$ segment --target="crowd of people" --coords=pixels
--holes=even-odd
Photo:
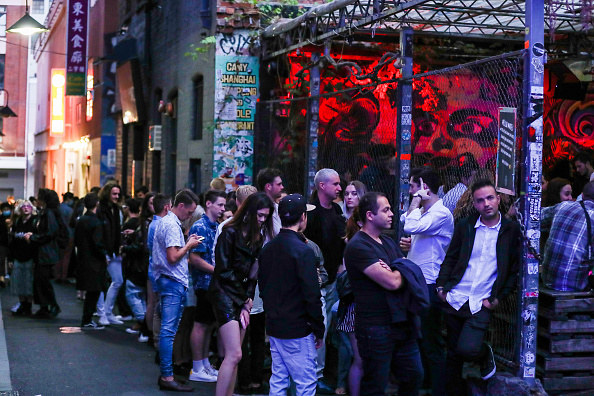
[[[256,186],[244,185],[229,193],[217,178],[200,197],[186,188],[171,196],[140,188],[134,197],[122,197],[121,187],[113,181],[79,199],[66,192],[61,203],[55,190],[40,189],[37,197],[2,204],[0,259],[10,261],[10,289],[20,299],[12,314],[50,320],[61,312],[50,279],[60,283],[76,279],[77,297],[83,301],[81,329],[88,332],[128,323],[127,331],[155,349],[155,362],[161,367],[157,385],[161,390],[192,391],[187,381],[216,383],[216,395],[267,393],[284,396],[288,390],[298,395],[330,394],[383,395],[389,386],[397,386],[399,395],[417,395],[424,388],[433,395],[466,395],[463,365],[466,361],[477,363],[482,380],[489,380],[497,371],[492,347],[486,341],[492,314],[517,285],[524,239],[510,197],[498,195],[489,170],[460,168],[459,183],[445,192],[437,172],[429,167],[410,170],[410,207],[399,217],[401,228],[393,232],[394,208],[384,193],[369,191],[361,181],[343,182],[336,170],[320,169],[314,179],[315,190],[308,204],[302,195],[285,193],[280,170],[267,168],[257,173]],[[573,201],[570,180],[554,178],[543,186],[543,279],[545,286],[560,290],[585,290],[593,257],[590,219],[594,213],[594,182],[586,183],[579,201]],[[577,173],[594,173],[589,157],[576,158]],[[330,386],[324,374],[327,364],[336,365],[336,386]],[[338,359],[327,360],[327,348],[337,345]],[[264,367],[267,354],[271,359],[271,377],[266,379]]]

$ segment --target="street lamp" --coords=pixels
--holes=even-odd
[[[8,29],[5,30],[8,32],[15,33],[19,33],[23,35],[29,36],[36,33],[47,32],[49,29],[35,20],[34,18],[29,15],[29,9],[28,2],[26,2],[26,6],[25,15],[22,17]]]
[[[6,118],[13,117],[17,117],[16,113],[8,106],[8,92],[4,89],[0,89],[0,96],[1,98],[5,98],[4,101],[4,105],[0,107],[0,137],[5,136],[3,133],[3,119]]]

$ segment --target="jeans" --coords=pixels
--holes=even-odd
[[[126,280],[126,298],[129,305],[133,313],[134,317],[138,322],[142,322],[144,320],[146,311],[146,289],[135,284],[131,280]]]
[[[105,299],[104,311],[107,316],[113,316],[113,308],[120,289],[123,284],[122,265],[121,256],[115,256],[110,258],[109,259],[107,269],[112,281],[107,292]]]
[[[338,294],[336,290],[336,282],[332,282],[321,289],[322,299],[322,311],[324,318],[325,331],[322,346],[317,351],[317,376],[320,380],[323,376],[323,371],[325,367],[326,347],[326,341],[329,330],[331,326],[332,314],[331,310],[333,306],[338,300]]]
[[[336,388],[340,387],[345,388],[347,383],[350,368],[352,363],[353,357],[353,352],[351,344],[349,338],[348,334],[342,331],[337,331],[337,336],[339,341],[338,352],[338,366],[337,381]]]
[[[159,338],[160,368],[162,377],[168,377],[173,375],[172,357],[174,340],[184,308],[186,295],[186,287],[180,283],[170,278],[161,275],[157,280],[160,293],[161,315],[161,324]]]
[[[444,396],[445,392],[444,385],[446,380],[445,375],[445,340],[443,336],[443,313],[441,309],[441,301],[437,296],[435,284],[428,284],[427,286],[431,304],[429,308],[421,318],[421,329],[423,338],[420,342],[421,355],[425,372],[429,378],[433,396]]]
[[[418,345],[416,339],[403,337],[403,330],[393,325],[367,326],[360,326],[356,325],[355,330],[359,351],[362,359],[364,371],[360,389],[360,395],[369,395],[384,396],[391,371],[399,381],[398,396],[409,396],[418,395],[424,374]]]
[[[484,340],[491,318],[491,311],[484,307],[478,312],[473,315],[470,311],[468,302],[467,302],[457,311],[447,304],[445,308],[446,315],[447,335],[447,345],[448,349],[446,363],[446,390],[448,395],[458,395],[466,393],[465,383],[462,377],[463,361],[480,361],[488,355],[488,349]]]
[[[270,396],[285,396],[290,384],[290,378],[294,381],[296,385],[297,396],[314,396],[316,393],[317,382],[316,373],[316,359],[315,338],[313,333],[305,337],[294,339],[280,339],[270,336],[270,343],[272,362],[272,375],[270,379]]]

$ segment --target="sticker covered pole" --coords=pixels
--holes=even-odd
[[[398,116],[396,139],[395,144],[398,158],[396,160],[394,202],[392,203],[394,208],[394,226],[397,232],[400,230],[400,215],[408,209],[408,197],[411,151],[412,115],[412,87],[413,65],[413,29],[404,27],[400,34],[401,69],[402,77],[398,84],[397,96]]]
[[[526,25],[524,69],[523,104],[524,118],[522,140],[521,184],[520,217],[523,226],[524,236],[519,299],[520,299],[519,321],[520,325],[519,349],[519,376],[532,385],[535,381],[537,316],[538,312],[538,254],[540,234],[541,183],[542,166],[543,124],[543,95],[544,65],[546,61],[544,45],[544,4],[542,0],[526,0]]]

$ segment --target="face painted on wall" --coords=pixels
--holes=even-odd
[[[455,165],[455,159],[467,153],[471,154],[480,166],[484,166],[496,156],[498,130],[497,111],[500,104],[485,99],[497,89],[485,79],[469,73],[452,81],[444,76],[433,77],[429,88],[417,93],[413,115],[413,152],[419,166],[427,164],[437,169]]]

